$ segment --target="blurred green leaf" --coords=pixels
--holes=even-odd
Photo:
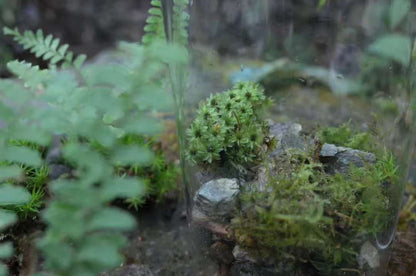
[[[37,88],[49,77],[48,72],[47,70],[42,70],[37,66],[32,66],[32,64],[24,62],[25,61],[19,61],[15,60],[8,63],[7,66],[9,70],[25,83],[26,86],[36,89]]]
[[[91,65],[87,67],[83,70],[83,74],[87,82],[91,86],[100,86],[106,85],[114,87],[121,90],[127,90],[130,84],[129,73],[125,66],[120,65],[116,64],[110,64],[108,65]]]
[[[8,272],[8,270],[4,264],[0,264],[0,276],[5,276],[9,275]]]
[[[75,239],[82,237],[85,233],[85,226],[84,215],[83,211],[75,206],[61,202],[56,201],[51,203],[49,207],[43,212],[43,218],[48,224],[56,229],[61,237],[69,237]]]
[[[101,210],[95,215],[91,219],[88,224],[87,228],[91,231],[102,229],[103,230],[131,230],[135,228],[136,223],[133,217],[128,213],[120,209],[111,207],[108,207]]]
[[[14,178],[18,178],[18,177],[23,175],[23,169],[16,165],[12,165],[10,166],[1,166],[0,169],[0,181],[2,181]]]
[[[10,128],[8,134],[9,134],[9,138],[15,140],[20,140],[22,141],[36,143],[34,144],[45,146],[49,145],[51,139],[50,135],[37,127],[30,126],[24,125],[17,125],[17,123],[14,127]]]
[[[8,242],[0,244],[0,258],[2,259],[7,258],[12,256],[13,252],[13,246],[11,242]]]
[[[0,209],[0,230],[2,230],[7,227],[13,224],[17,221],[17,217],[13,212],[6,210],[4,210]]]
[[[154,157],[154,153],[149,149],[145,147],[131,145],[129,146],[121,146],[117,147],[113,153],[112,158],[114,163],[122,166],[127,165],[146,165],[150,163]]]
[[[408,13],[410,9],[411,5],[411,1],[409,0],[393,0],[393,1],[390,8],[390,25],[391,29],[394,29],[401,23]]]
[[[118,247],[111,243],[111,242],[104,238],[89,237],[83,245],[77,257],[81,261],[91,265],[101,265],[102,269],[115,267],[121,264],[123,260],[122,259],[118,251]]]
[[[36,151],[23,146],[8,146],[10,147],[3,148],[1,152],[0,153],[0,160],[19,163],[34,167],[38,167],[41,166],[42,162],[39,152]]]
[[[411,47],[411,41],[409,37],[397,34],[389,34],[380,38],[373,43],[369,47],[369,51],[373,53],[377,54],[383,57],[388,58],[402,64],[404,66],[408,66],[410,61]]]
[[[0,206],[23,204],[29,201],[31,197],[29,192],[24,188],[19,186],[15,186],[8,184],[2,184],[0,187]]]
[[[159,133],[163,130],[163,126],[160,120],[151,117],[144,114],[138,114],[129,117],[121,124],[121,128],[125,130],[127,134],[128,133],[130,134],[149,135],[154,135]]]
[[[104,186],[101,192],[103,198],[109,201],[113,200],[117,198],[126,198],[137,197],[143,194],[145,189],[143,182],[142,182],[136,178],[125,177],[123,178],[119,177],[115,177],[115,178],[108,180]]]

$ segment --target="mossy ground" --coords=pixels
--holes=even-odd
[[[334,143],[340,146],[347,146],[361,150],[373,150],[377,157],[377,163],[356,167],[351,165],[348,174],[328,174],[315,154],[319,150],[319,144],[312,146],[306,152],[290,151],[273,162],[276,166],[265,189],[260,191],[251,188],[241,194],[242,207],[232,222],[232,230],[237,243],[256,257],[274,263],[283,262],[298,267],[307,262],[321,273],[334,273],[343,269],[356,269],[361,245],[368,239],[372,240],[377,233],[382,232],[390,218],[389,208],[391,204],[387,187],[398,185],[397,168],[391,153],[377,146],[371,133],[355,131],[347,124],[337,128],[322,129],[318,135],[322,143]]]

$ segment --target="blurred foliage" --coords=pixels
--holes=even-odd
[[[5,34],[10,35],[22,46],[49,63],[49,68],[43,70],[24,61],[13,61],[8,63],[8,68],[20,81],[0,79],[1,100],[0,159],[3,165],[0,169],[0,178],[5,183],[0,186],[1,192],[0,205],[6,208],[1,210],[3,228],[16,221],[17,217],[11,210],[24,216],[37,211],[45,204],[41,217],[48,227],[38,245],[45,259],[44,273],[48,275],[93,275],[120,265],[123,261],[119,249],[126,244],[125,237],[119,232],[133,229],[136,224],[132,216],[119,208],[111,207],[110,202],[118,198],[141,199],[148,194],[160,197],[173,187],[176,181],[177,170],[167,163],[162,152],[155,148],[155,137],[162,129],[162,125],[156,115],[158,110],[167,110],[168,106],[161,106],[159,97],[166,97],[166,91],[173,83],[169,81],[169,67],[186,67],[187,53],[183,44],[169,43],[159,37],[155,37],[144,46],[133,43],[119,43],[120,53],[130,62],[126,64],[111,64],[103,66],[83,65],[86,56],[82,55],[75,58],[66,44],[62,45],[50,35],[44,36],[42,31],[21,33],[16,29],[4,28]],[[52,136],[63,136],[63,144],[60,149],[63,162],[71,171],[55,179],[49,179],[49,173],[43,150],[51,148]],[[179,25],[182,38],[186,23],[185,5],[174,5],[176,15],[183,19]],[[3,244],[9,254],[0,257],[8,257],[13,253],[8,244]],[[45,193],[51,195],[50,199],[45,197]]]

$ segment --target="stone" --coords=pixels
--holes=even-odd
[[[61,177],[62,176],[71,176],[72,174],[72,168],[66,165],[60,164],[53,164],[49,165],[49,177],[51,180],[55,180]]]
[[[376,268],[380,266],[380,258],[377,249],[368,241],[362,245],[360,252],[360,254],[358,257],[358,262],[361,268],[363,268],[366,264],[372,269]]]
[[[218,263],[228,265],[234,262],[234,258],[232,251],[232,247],[230,245],[223,241],[217,241],[213,244],[212,244],[209,251],[211,256],[212,257],[217,260]]]
[[[206,216],[207,220],[219,222],[226,222],[232,217],[232,213],[236,206],[240,189],[237,179],[220,178],[222,179],[217,179],[206,182],[197,192],[194,198],[194,203],[193,214],[199,214],[199,218]]]
[[[325,166],[326,171],[331,174],[338,173],[347,174],[349,170],[351,163],[358,167],[364,167],[365,163],[369,163],[373,164],[376,162],[376,158],[374,154],[358,150],[345,147],[339,147],[335,145],[331,144],[324,144],[320,152],[320,160]]]
[[[287,150],[292,149],[297,149],[302,151],[306,151],[307,144],[305,138],[301,136],[302,127],[300,124],[288,122],[284,123],[276,123],[272,121],[269,121],[270,129],[270,136],[276,140],[276,147],[274,151],[269,155],[272,157],[276,157],[284,154]]]
[[[236,245],[233,249],[232,253],[234,257],[237,262],[249,262],[256,263],[256,260],[253,258],[249,256],[249,253],[242,249],[240,246]]]
[[[102,273],[101,276],[152,276],[154,275],[148,266],[139,264],[133,264],[129,265],[123,266],[114,270],[110,272]]]

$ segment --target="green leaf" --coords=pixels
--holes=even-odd
[[[34,144],[45,146],[49,145],[50,139],[51,139],[50,135],[49,135],[42,130],[39,129],[31,126],[19,125],[19,126],[15,128],[10,130],[9,134],[9,138],[15,140],[20,140],[22,141],[36,143]]]
[[[75,59],[73,63],[75,67],[75,68],[80,69],[82,66],[87,57],[86,55],[82,54],[80,55],[78,55],[76,59]]]
[[[100,230],[132,230],[136,225],[134,218],[128,213],[120,209],[111,207],[108,207],[101,210],[90,220],[88,224],[87,229],[91,231]]]
[[[8,274],[8,270],[7,268],[4,264],[0,264],[0,276],[6,276],[10,274]]]
[[[30,200],[31,196],[29,192],[24,188],[19,186],[15,186],[7,184],[2,184],[0,187],[0,206],[15,205],[27,203]]]
[[[55,38],[52,42],[51,44],[51,48],[53,51],[57,51],[56,50],[60,43],[60,39],[59,38]]]
[[[7,27],[3,27],[3,33],[6,35],[16,35],[18,33],[18,29],[16,28],[12,29]]]
[[[4,166],[0,167],[0,181],[2,181],[14,178],[18,178],[18,177],[23,175],[23,171],[20,167],[16,165],[11,165],[13,166]]]
[[[138,197],[145,193],[145,187],[143,182],[136,178],[127,177],[121,178],[116,176],[115,178],[108,180],[105,184],[101,191],[102,196],[105,201],[109,201],[113,200],[117,198],[125,198]]]
[[[382,37],[377,40],[369,46],[369,51],[402,64],[404,66],[408,66],[410,61],[411,47],[411,41],[409,37],[397,34],[390,34]]]
[[[3,148],[0,154],[0,160],[19,163],[34,167],[38,167],[41,166],[42,162],[39,152],[36,151],[23,146],[10,146],[6,148]]]
[[[53,201],[49,206],[42,214],[44,220],[52,227],[59,231],[59,234],[63,236],[67,236],[74,239],[78,239],[85,234],[85,221],[83,212],[76,206],[68,204],[61,202]]]
[[[66,51],[68,50],[69,46],[68,44],[65,44],[59,47],[61,48],[58,49],[58,53],[62,55],[63,56],[65,56]]]
[[[112,155],[112,159],[114,163],[122,166],[127,165],[147,165],[153,160],[154,154],[152,151],[147,148],[139,146],[131,145],[133,146],[120,146],[116,148]]]
[[[36,89],[41,84],[48,78],[48,71],[46,70],[40,70],[38,66],[32,66],[32,64],[22,61],[20,62],[16,60],[8,63],[7,66],[10,71],[24,81],[25,85],[25,86]],[[33,97],[33,95],[30,96]]]
[[[393,3],[391,4],[390,11],[390,25],[391,29],[394,29],[401,23],[408,13],[410,9],[411,5],[411,1],[409,0],[393,0]]]
[[[9,226],[13,224],[17,221],[17,217],[13,212],[5,210],[0,209],[0,230],[2,230]]]
[[[120,255],[118,251],[118,247],[115,246],[103,240],[104,241],[93,241],[84,243],[77,257],[80,261],[88,263],[92,265],[92,267],[96,266],[100,266],[104,270],[111,269],[120,265],[123,260]]]
[[[7,258],[12,256],[13,252],[13,246],[11,242],[8,242],[0,244],[0,258],[2,259]]]
[[[125,120],[121,126],[122,129],[126,131],[126,133],[133,134],[152,135],[160,133],[163,129],[163,126],[160,121],[154,118],[145,115],[140,114],[140,115],[131,116]]]

